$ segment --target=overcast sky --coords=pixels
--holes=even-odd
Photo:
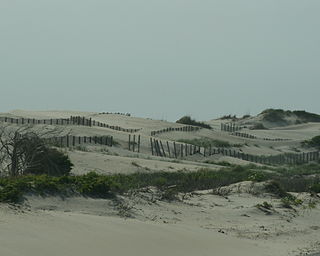
[[[174,120],[186,114],[202,120],[212,119],[223,114],[255,114],[267,108],[303,109],[320,114],[320,0],[148,0],[0,0],[0,112],[16,109],[44,110],[53,109],[129,112],[138,116]]]

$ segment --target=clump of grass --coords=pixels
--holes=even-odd
[[[193,119],[189,116],[183,116],[183,117],[176,121],[176,123],[178,123],[183,124],[196,126],[208,129],[212,129],[213,128],[209,125],[202,122],[199,122]]]
[[[283,198],[281,198],[281,202],[283,207],[291,209],[289,208],[292,208],[294,206],[298,206],[302,204],[304,202],[300,199],[297,199],[297,198],[291,195],[289,196],[287,196]]]

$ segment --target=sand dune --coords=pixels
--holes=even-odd
[[[230,190],[232,193],[226,196],[213,195],[211,191],[198,191],[187,195],[179,202],[167,202],[159,200],[145,200],[150,196],[154,197],[152,190],[131,196],[123,196],[119,198],[121,205],[116,205],[115,201],[87,198],[59,198],[29,196],[21,207],[0,204],[0,255],[8,256],[61,255],[71,256],[130,255],[157,255],[191,256],[198,255],[257,256],[299,256],[318,251],[320,247],[320,214],[319,209],[302,208],[289,210],[281,207],[279,201],[267,194],[252,194],[248,189],[249,183],[235,184]],[[216,169],[222,167],[214,163],[225,161],[234,164],[248,164],[248,162],[235,158],[219,155],[205,157],[200,154],[185,157],[181,159],[170,159],[151,155],[150,144],[150,131],[173,127],[179,127],[183,125],[170,122],[113,114],[102,114],[91,112],[65,111],[30,111],[16,110],[9,113],[2,113],[1,116],[7,116],[44,119],[51,118],[67,118],[73,115],[85,116],[101,122],[126,128],[142,129],[135,135],[141,135],[141,153],[128,151],[128,133],[99,127],[39,125],[32,127],[35,131],[57,130],[61,135],[68,134],[79,136],[95,136],[112,135],[119,145],[112,147],[94,145],[68,149],[64,149],[74,164],[73,174],[78,175],[93,171],[104,174],[163,171],[195,171],[202,168]],[[248,133],[260,137],[290,139],[286,141],[267,141],[259,139],[240,138],[219,130],[221,120],[213,120],[208,122],[214,130],[203,129],[191,132],[170,132],[156,135],[159,139],[171,141],[206,138],[240,145],[237,149],[249,154],[268,155],[306,150],[300,145],[302,141],[320,133],[320,124],[314,123],[264,130],[243,130]],[[267,200],[274,205],[274,211],[269,216],[255,206]],[[126,209],[130,218],[120,218],[119,207]]]

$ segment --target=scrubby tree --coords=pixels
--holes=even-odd
[[[2,175],[5,171],[10,176],[14,177],[26,174],[44,174],[55,175],[68,174],[72,168],[72,164],[69,159],[69,158],[59,151],[50,147],[46,140],[42,138],[37,134],[28,130],[27,128],[15,129],[8,127],[0,128],[0,160]]]

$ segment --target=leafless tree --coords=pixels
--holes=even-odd
[[[14,177],[24,174],[40,165],[44,158],[48,152],[48,144],[44,138],[50,134],[54,135],[60,132],[56,130],[44,132],[40,136],[36,133],[31,130],[30,127],[25,127],[13,128],[8,126],[6,127],[0,127],[0,172],[2,175],[5,174]]]

